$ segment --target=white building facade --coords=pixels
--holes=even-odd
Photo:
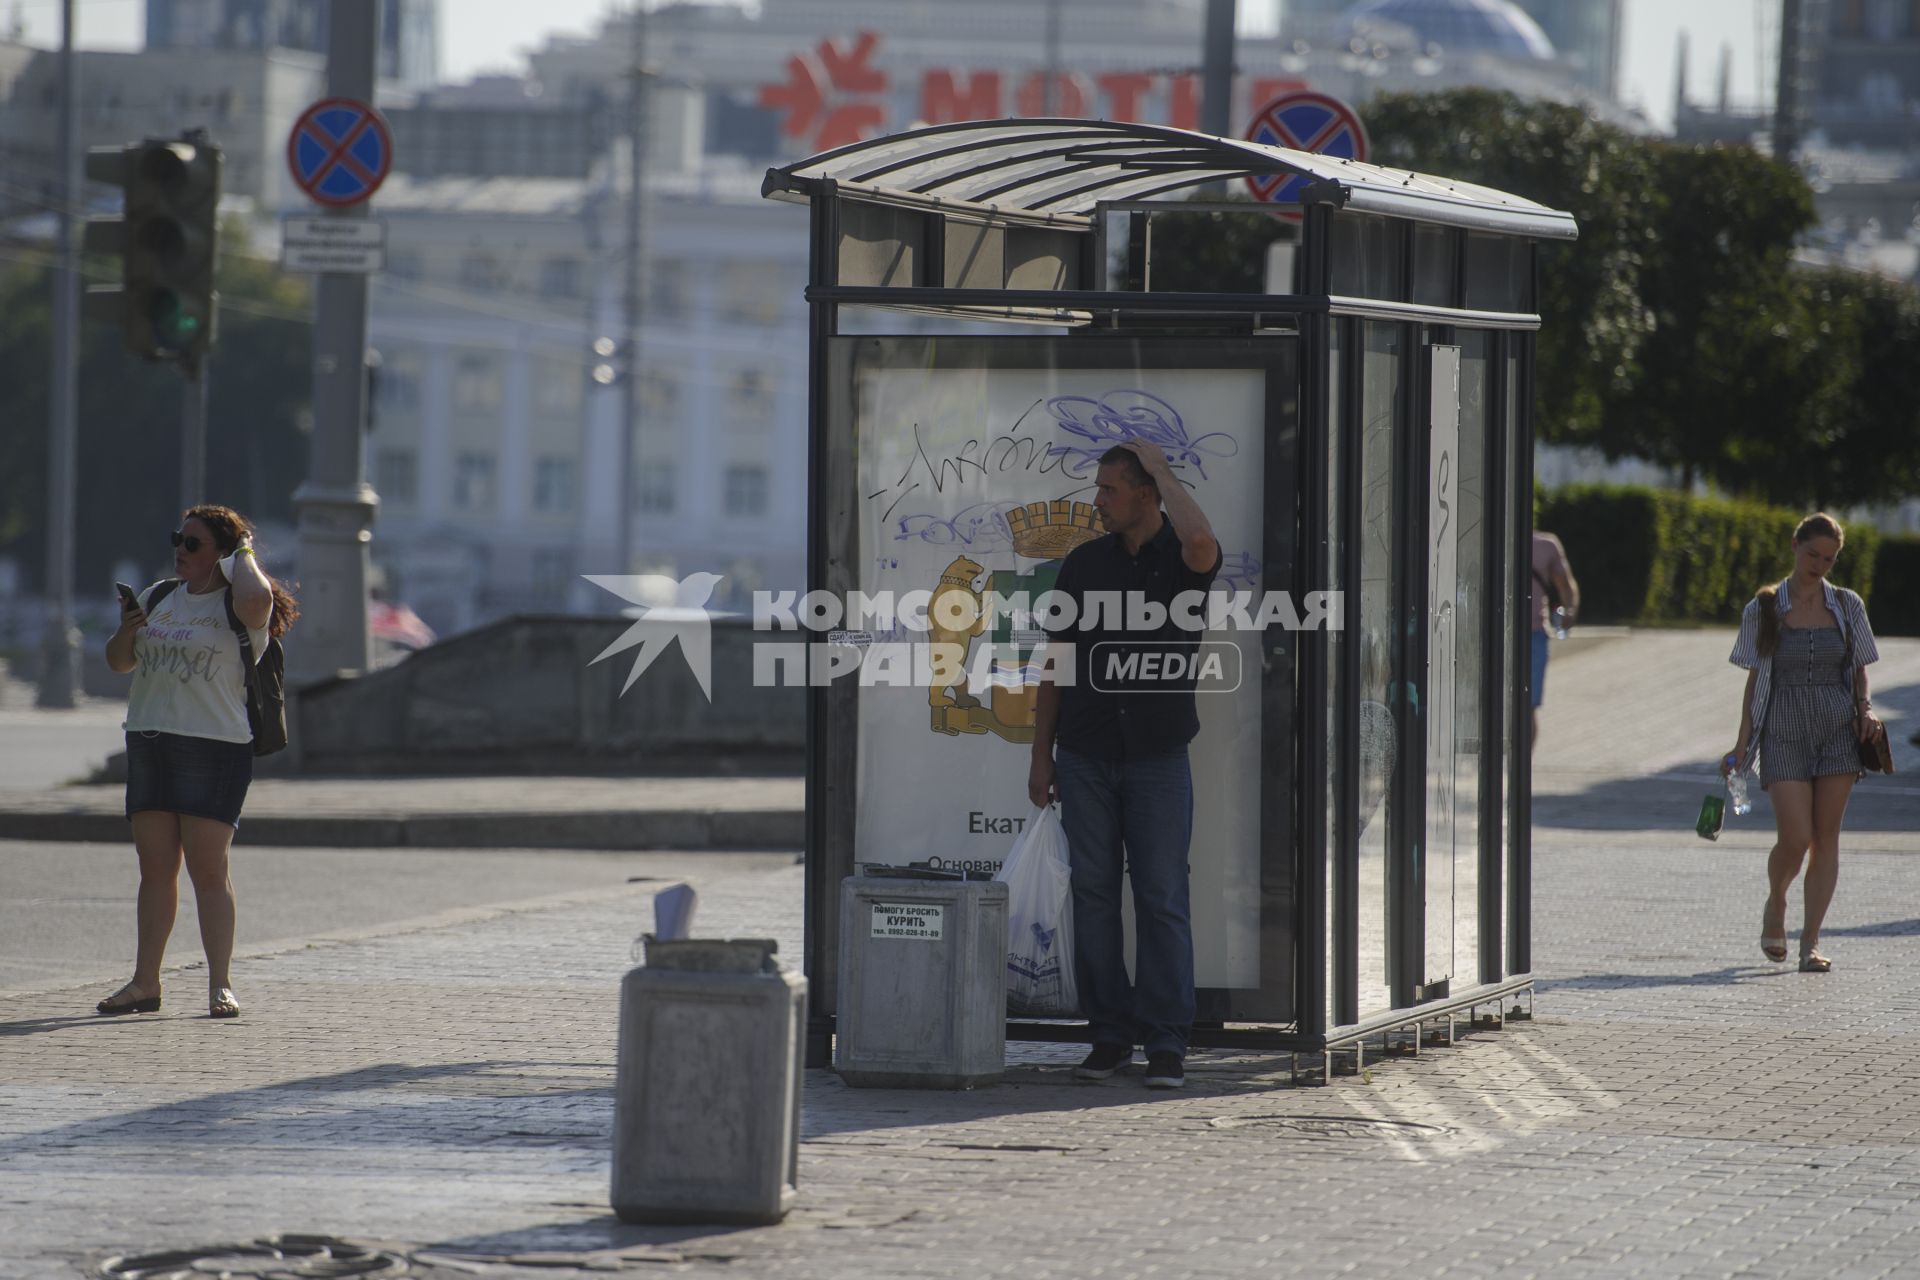
[[[367,461],[381,504],[373,549],[392,594],[445,634],[512,612],[599,609],[615,602],[579,575],[645,572],[680,577],[697,570],[725,575],[714,603],[743,609],[756,588],[804,583],[805,428],[804,220],[760,199],[756,183],[662,178],[649,203],[650,284],[640,347],[633,471],[626,489],[633,513],[631,556],[623,567],[619,547],[621,386],[596,380],[595,368],[610,363],[593,351],[597,338],[623,338],[624,194],[595,181],[395,179],[380,197],[380,215],[389,227],[388,271],[375,280],[370,338],[380,360]]]

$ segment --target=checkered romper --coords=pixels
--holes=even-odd
[[[1846,677],[1846,646],[1838,626],[1803,628],[1782,626],[1772,664],[1772,688],[1760,753],[1762,786],[1784,780],[1809,781],[1820,776],[1860,773],[1853,723],[1852,702]]]

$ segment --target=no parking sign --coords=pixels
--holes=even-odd
[[[1248,141],[1334,157],[1365,161],[1368,151],[1368,140],[1362,123],[1353,109],[1341,100],[1315,91],[1290,92],[1268,102],[1254,117],[1246,136]],[[1298,205],[1302,189],[1314,180],[1302,175],[1269,174],[1246,176],[1246,183],[1257,199],[1271,203]],[[1302,215],[1298,209],[1277,209],[1275,215],[1299,221]]]
[[[336,97],[316,102],[301,115],[290,132],[287,150],[288,166],[296,184],[317,203],[341,208],[367,200],[385,180],[393,161],[393,145],[386,123],[370,105],[356,100]]]

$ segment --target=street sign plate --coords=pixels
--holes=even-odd
[[[287,153],[289,169],[296,184],[317,203],[338,207],[362,202],[374,194],[390,171],[393,157],[392,139],[385,122],[369,104],[346,98],[327,98],[312,105],[298,118],[289,134]]]
[[[373,274],[383,270],[385,251],[383,245],[340,245],[282,242],[281,266],[284,270],[297,272]]]
[[[1307,91],[1285,93],[1267,103],[1254,117],[1246,136],[1249,141],[1334,157],[1365,161],[1368,153],[1368,139],[1360,119],[1348,104],[1328,95]],[[1300,175],[1268,174],[1246,176],[1246,183],[1257,199],[1277,204],[1298,205],[1301,191],[1312,180]],[[1297,221],[1304,215],[1297,209],[1275,209],[1276,215]]]
[[[346,246],[382,246],[385,242],[386,223],[378,219],[362,217],[324,217],[290,216],[283,219],[281,227],[283,243],[312,245]]]

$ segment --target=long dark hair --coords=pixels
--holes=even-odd
[[[218,549],[223,556],[232,554],[243,536],[252,536],[255,526],[244,516],[230,508],[215,504],[200,504],[186,511],[183,519],[197,519],[208,528]],[[286,633],[300,614],[298,602],[289,585],[267,575],[273,598],[270,636],[277,639]]]
[[[1779,622],[1777,608],[1778,584],[1770,584],[1761,588],[1755,596],[1759,606],[1757,649],[1761,656],[1771,656],[1776,652],[1779,638]],[[1817,537],[1829,537],[1844,546],[1844,530],[1836,519],[1825,513],[1816,512],[1807,516],[1796,526],[1792,542],[1797,546]]]

